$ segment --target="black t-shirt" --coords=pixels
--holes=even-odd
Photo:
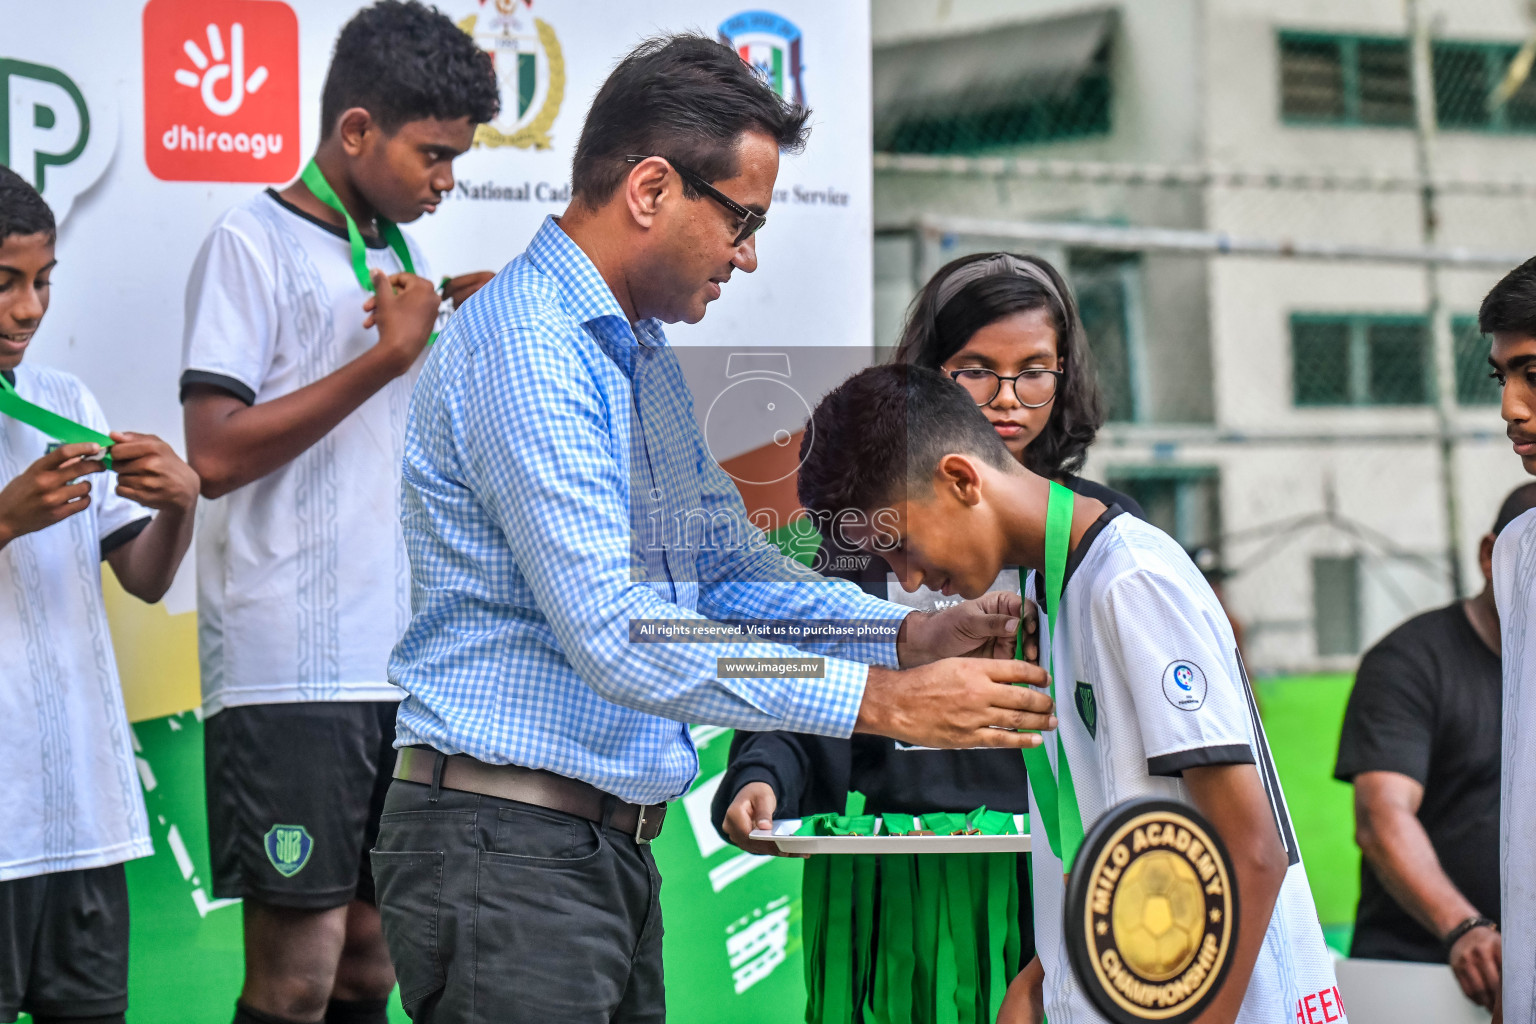
[[[1360,772],[1380,770],[1403,773],[1425,787],[1418,816],[1448,877],[1481,913],[1496,920],[1501,916],[1498,860],[1501,750],[1501,662],[1474,630],[1460,602],[1410,619],[1371,649],[1362,659],[1347,707],[1334,776],[1349,783]],[[1442,944],[1393,899],[1367,863],[1362,860],[1360,896],[1351,956],[1444,963],[1448,957]]]

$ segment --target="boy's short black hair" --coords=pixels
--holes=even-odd
[[[24,236],[43,233],[51,243],[56,239],[56,222],[50,207],[33,186],[10,168],[0,164],[0,243],[13,236]]]
[[[453,120],[467,116],[476,125],[493,120],[499,111],[499,92],[491,57],[441,12],[413,0],[383,0],[357,13],[340,31],[322,92],[322,138],[329,138],[341,113],[353,107],[365,108],[385,132],[392,133],[408,121],[428,119]]]
[[[799,152],[806,142],[808,109],[783,99],[763,82],[734,50],[716,40],[697,34],[678,34],[645,40],[619,63],[599,90],[586,117],[573,160],[572,192],[591,210],[606,202],[630,169],[624,159],[631,154],[658,155],[678,162],[712,183],[738,174],[735,146],[744,133],[757,130],[773,138],[782,152]],[[696,193],[685,181],[683,194],[696,199]]]
[[[1536,338],[1536,256],[1511,271],[1494,286],[1485,297],[1479,309],[1479,330],[1484,334],[1507,333]]]
[[[909,488],[913,494],[927,496],[934,470],[945,455],[956,453],[974,456],[1001,470],[1017,470],[1018,464],[968,393],[960,386],[936,370],[908,364],[895,364],[867,368],[838,386],[818,404],[802,440],[798,485],[801,504],[821,522],[844,511],[872,512],[903,498]]]

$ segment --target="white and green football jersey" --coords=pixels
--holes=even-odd
[[[1192,803],[1181,776],[1186,769],[1221,764],[1254,764],[1271,799],[1277,830],[1291,862],[1238,1018],[1239,1024],[1332,1024],[1347,1021],[1284,799],[1230,626],[1222,607],[1183,549],[1157,528],[1112,509],[1093,526],[1070,556],[1061,607],[1042,615],[1042,660],[1046,665],[1054,643],[1059,726],[1086,829],[1113,806],[1136,797],[1156,797]],[[1062,929],[1064,888],[1060,861],[1051,852],[1042,827],[1035,823],[1032,855],[1037,949],[1044,969],[1044,1007],[1051,1024],[1083,1024],[1105,1020],[1074,978]],[[1054,766],[1058,744],[1048,733],[1046,747]]]

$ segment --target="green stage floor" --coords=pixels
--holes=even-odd
[[[664,874],[669,1018],[679,1024],[750,1018],[761,1024],[792,1024],[804,1019],[800,955],[798,862],[747,857],[721,843],[707,824],[708,799],[724,765],[730,733],[712,728],[695,728],[703,770],[693,793],[674,809],[656,852]],[[137,723],[135,727],[156,854],[127,866],[133,914],[130,1021],[139,1024],[219,1024],[230,1019],[241,979],[239,906],[213,900],[209,889],[199,720],[190,713]],[[1346,948],[1358,889],[1358,852],[1352,841],[1351,789],[1330,779],[1350,677],[1324,676],[1263,681],[1257,685],[1267,728],[1326,933],[1336,948]],[[392,1018],[405,1021],[396,1004]]]

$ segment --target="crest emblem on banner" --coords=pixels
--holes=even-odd
[[[313,840],[304,826],[274,824],[264,836],[264,848],[273,867],[285,878],[293,876],[306,865],[313,848]]]
[[[556,32],[547,22],[531,15],[532,0],[479,0],[480,12],[465,17],[456,24],[491,56],[500,91],[501,111],[496,121],[478,126],[473,144],[490,148],[507,146],[548,150],[553,146],[550,131],[563,103],[566,82],[563,54]]]
[[[792,22],[775,13],[764,11],[748,11],[734,15],[719,26],[720,41],[736,50],[747,64],[777,93],[786,100],[803,105],[805,101],[802,56],[802,33]]]

